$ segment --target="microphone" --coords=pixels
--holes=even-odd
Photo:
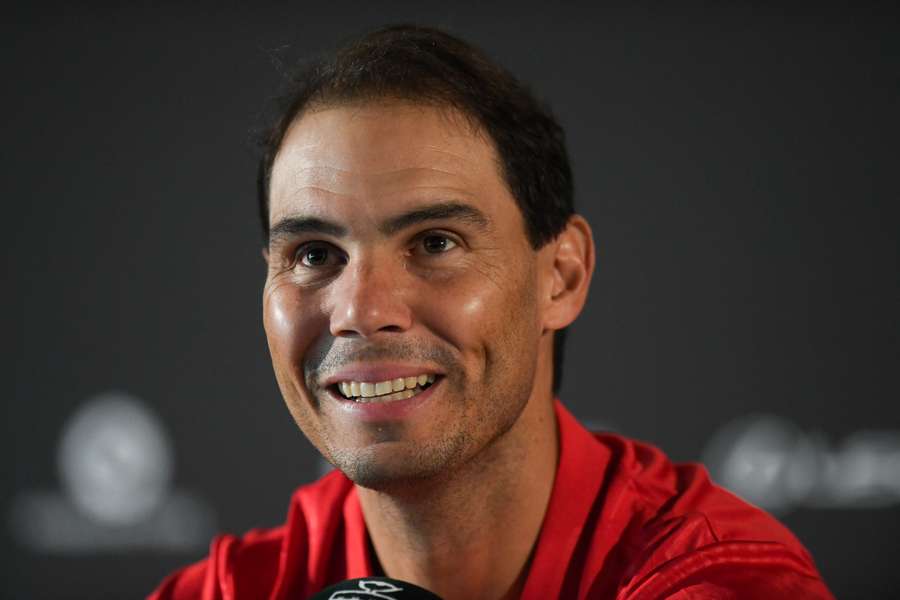
[[[313,596],[308,600],[442,600],[439,596],[425,589],[408,582],[385,577],[368,577],[343,581],[327,588]]]

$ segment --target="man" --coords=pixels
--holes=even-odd
[[[561,128],[517,80],[466,43],[434,29],[400,26],[371,33],[305,70],[268,138],[259,174],[268,274],[263,295],[264,321],[276,377],[290,412],[302,431],[337,470],[295,493],[285,526],[215,539],[209,558],[167,578],[153,599],[304,598],[339,580],[380,574],[415,583],[445,598],[831,598],[809,556],[796,539],[775,520],[712,484],[701,466],[673,465],[655,448],[613,435],[594,436],[581,427],[554,396],[559,384],[563,332],[584,306],[595,262],[590,225],[573,211],[571,176]]]

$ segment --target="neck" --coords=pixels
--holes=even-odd
[[[558,455],[557,426],[551,398],[531,398],[514,426],[472,460],[436,481],[421,481],[386,492],[357,487],[367,527],[379,561],[388,576],[411,582],[431,590],[446,600],[475,597],[500,599],[518,597],[524,584],[530,558],[539,533],[554,481]]]

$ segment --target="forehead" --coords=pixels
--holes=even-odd
[[[338,208],[349,203],[355,211],[373,211],[433,198],[474,202],[483,210],[521,220],[519,212],[502,177],[496,152],[490,140],[466,118],[453,109],[396,102],[340,105],[305,113],[289,127],[273,166],[270,187],[270,223],[302,209]]]

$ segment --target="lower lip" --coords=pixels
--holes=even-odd
[[[387,402],[358,402],[345,399],[334,391],[330,390],[332,397],[336,398],[338,407],[347,414],[362,421],[380,421],[397,420],[405,418],[430,399],[433,391],[443,383],[443,378],[440,378],[425,390],[412,397],[406,399]]]

